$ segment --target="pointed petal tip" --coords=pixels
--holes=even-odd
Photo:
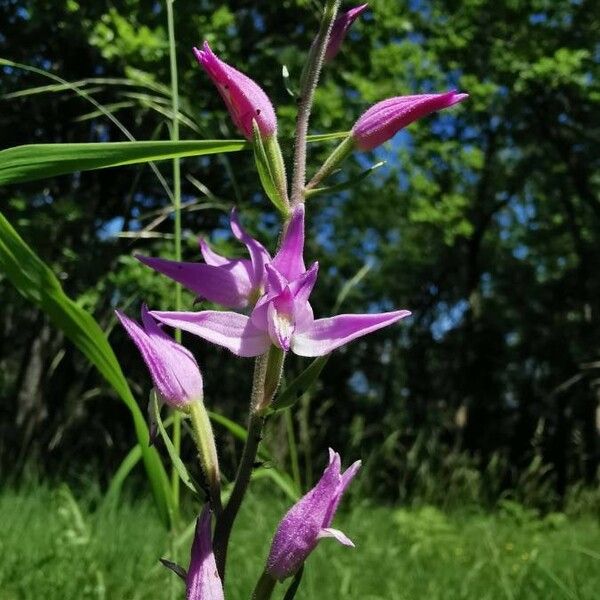
[[[341,471],[341,458],[340,454],[335,451],[331,448],[329,448],[329,466],[336,464],[338,472]]]
[[[362,14],[367,9],[369,5],[367,2],[363,4],[355,7],[349,10],[348,11],[348,16],[353,20],[354,20]]]
[[[452,105],[461,102],[469,97],[469,94],[464,92],[459,92],[456,90],[450,90],[445,94],[452,103]]]
[[[328,528],[330,527],[321,529],[318,535],[318,539],[330,538],[334,539],[344,546],[349,547],[355,548],[354,542],[349,538],[341,531],[334,528]]]
[[[142,255],[143,254],[134,253],[133,255],[136,260],[147,266],[151,266],[154,261],[158,260],[153,257]]]

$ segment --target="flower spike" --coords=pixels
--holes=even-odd
[[[208,43],[204,42],[202,49],[194,48],[194,53],[198,61],[216,86],[226,105],[233,121],[238,128],[248,140],[252,140],[253,129],[252,122],[256,121],[259,131],[264,138],[277,133],[277,122],[275,112],[269,99],[260,86],[244,74],[219,59],[213,52]]]
[[[306,559],[322,538],[331,537],[344,545],[354,547],[353,542],[342,532],[331,527],[337,508],[345,491],[361,466],[361,462],[357,461],[342,474],[340,455],[330,449],[329,463],[317,485],[295,504],[282,519],[275,534],[267,562],[266,573],[275,579],[281,581],[297,572]]]
[[[141,312],[143,327],[119,311],[115,311],[119,320],[132,340],[138,348],[150,372],[155,387],[161,399],[173,408],[184,409],[190,404],[203,399],[203,383],[201,374],[196,361],[191,353],[181,345],[177,343],[164,332],[150,315],[145,304]]]

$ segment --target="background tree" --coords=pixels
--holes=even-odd
[[[378,160],[390,161],[361,184],[330,199],[314,198],[311,224],[323,261],[314,312],[327,313],[340,286],[369,261],[372,270],[346,301],[347,312],[392,305],[413,309],[413,319],[334,353],[312,394],[304,396],[295,426],[302,442],[309,427],[317,447],[301,444],[304,459],[328,439],[343,453],[368,457],[368,492],[388,495],[425,494],[426,474],[445,478],[478,470],[491,495],[499,490],[485,478],[496,468],[495,483],[526,489],[529,477],[550,481],[561,496],[569,482],[597,477],[598,445],[593,363],[598,357],[598,247],[600,232],[598,90],[600,6],[589,0],[410,1],[374,0],[368,13],[354,26],[340,55],[325,71],[312,122],[312,131],[347,130],[366,107],[387,96],[457,88],[471,93],[469,103],[415,124],[374,155],[356,154],[350,161],[355,175]],[[85,173],[0,190],[3,212],[60,276],[66,289],[109,327],[116,303],[135,313],[142,298],[161,308],[171,302],[171,286],[133,260],[132,251],[168,255],[172,243],[168,193],[148,166]],[[53,72],[78,85],[107,107],[137,139],[167,138],[170,113],[166,19],[162,3],[134,0],[90,3],[29,1],[1,1],[0,57]],[[1,320],[0,459],[11,466],[37,456],[48,470],[79,470],[92,459],[108,475],[132,442],[128,420],[90,367],[39,312],[25,305],[7,282],[0,282],[4,307]],[[293,88],[317,22],[316,8],[309,0],[282,3],[218,2],[176,3],[183,138],[237,138],[219,100],[189,50],[206,38],[221,56],[262,83],[276,104],[283,134],[292,132],[295,107],[280,70],[286,64]],[[69,89],[44,87],[53,82],[22,69],[4,66],[0,138],[6,148],[20,143],[123,140],[123,131]],[[197,259],[196,236],[220,226],[219,236],[211,239],[221,251],[238,252],[227,233],[226,209],[235,201],[255,234],[272,232],[274,220],[257,216],[266,207],[248,153],[216,159],[187,159],[184,163],[185,257]],[[188,339],[206,373],[220,372],[219,380],[206,377],[208,402],[234,419],[240,413],[233,399],[241,382],[233,358]],[[112,339],[141,399],[148,384],[142,365],[119,331]],[[326,145],[313,145],[310,159],[313,170],[331,149]],[[282,440],[286,432],[273,422],[272,440]],[[553,468],[531,472],[537,460]],[[167,163],[155,166],[168,179]],[[298,372],[306,363],[295,358]]]

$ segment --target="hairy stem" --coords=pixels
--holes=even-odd
[[[261,438],[264,422],[264,417],[252,413],[249,423],[246,440],[232,493],[221,515],[217,520],[215,529],[213,547],[217,566],[222,582],[224,579],[229,539],[233,525],[248,487]]]
[[[255,364],[250,407],[250,416],[245,443],[231,496],[216,524],[213,545],[217,567],[222,580],[224,580],[228,545],[232,528],[249,485],[263,431],[264,419],[263,413],[270,403],[278,387],[281,377],[284,355],[282,351],[272,346],[269,351],[257,358]]]
[[[293,208],[303,201],[304,188],[306,175],[307,143],[307,134],[310,115],[314,99],[314,95],[322,66],[332,26],[341,0],[327,0],[324,9],[318,34],[310,50],[300,92],[294,150],[294,165],[291,190],[291,204]]]

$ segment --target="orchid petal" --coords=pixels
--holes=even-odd
[[[271,298],[278,294],[282,292],[286,286],[288,282],[280,272],[270,264],[266,264],[266,270],[267,278],[266,276],[267,286],[267,296]]]
[[[324,528],[319,532],[318,537],[319,539],[328,538],[333,538],[337,540],[341,544],[348,547],[355,547],[354,543],[341,531],[333,528]]]
[[[230,227],[236,239],[245,244],[250,255],[254,273],[253,276],[253,287],[259,287],[263,282],[265,265],[271,261],[271,257],[262,244],[248,234],[239,222],[235,208],[231,210],[230,219]]]
[[[285,233],[279,250],[273,260],[272,265],[290,282],[306,271],[303,258],[304,238],[304,207],[301,203],[294,211]]]
[[[252,284],[246,270],[243,265],[231,265],[231,269],[200,263],[181,262],[152,257],[138,256],[138,260],[144,264],[178,282],[191,291],[208,300],[230,308],[244,308],[247,304],[247,298],[252,288]]]
[[[410,315],[410,311],[402,310],[385,313],[367,314],[346,314],[324,319],[316,319],[309,328],[303,331],[295,333],[292,342],[292,351],[301,356],[311,357],[322,356],[343,345],[357,338],[382,328]]]
[[[289,286],[294,298],[296,305],[300,306],[307,303],[316,282],[318,273],[318,262],[314,262],[308,270],[293,281],[290,282]]]
[[[228,265],[232,260],[219,254],[212,249],[204,239],[200,238],[199,243],[201,253],[206,264],[214,266],[224,266]]]
[[[338,53],[348,30],[361,13],[365,11],[368,7],[368,4],[364,4],[353,8],[342,14],[336,19],[331,30],[330,37],[326,50],[324,59],[328,62],[332,60]]]
[[[187,331],[211,342],[226,348],[238,356],[245,357],[253,357],[264,353],[270,346],[268,333],[255,327],[247,316],[235,312],[223,311],[182,312],[170,311],[152,311],[152,316],[166,325]]]
[[[329,510],[324,520],[324,525],[326,528],[330,526],[332,522],[342,497],[351,482],[357,473],[361,466],[362,462],[360,460],[356,461],[342,474],[340,482],[335,495],[329,508]]]

